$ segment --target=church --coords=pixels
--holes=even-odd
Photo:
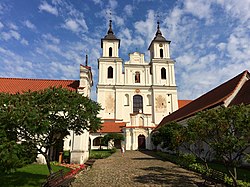
[[[145,55],[136,51],[129,54],[129,60],[125,62],[119,57],[119,50],[127,46],[121,46],[122,42],[116,37],[112,28],[112,21],[110,20],[108,31],[106,36],[101,39],[102,56],[98,59],[99,77],[97,88],[97,100],[101,105],[103,109],[100,114],[103,124],[103,128],[97,133],[90,133],[91,148],[98,148],[100,140],[99,138],[107,133],[122,133],[125,138],[124,143],[126,150],[153,149],[150,139],[151,132],[160,122],[166,115],[170,114],[178,109],[177,89],[175,81],[174,65],[175,61],[170,58],[170,41],[165,39],[160,30],[159,21],[156,29],[156,33],[148,48],[150,55],[150,62],[145,61]]]
[[[100,146],[100,138],[104,136],[108,133],[119,133],[124,135],[126,141],[120,142],[115,142],[115,146],[119,148],[123,144],[127,150],[153,149],[150,136],[152,131],[161,121],[166,116],[172,113],[189,102],[189,100],[177,100],[177,87],[175,81],[174,65],[175,61],[170,58],[170,41],[166,40],[161,32],[159,22],[157,26],[155,35],[149,45],[150,60],[145,62],[145,54],[136,51],[129,54],[129,60],[124,62],[119,55],[119,50],[125,48],[120,39],[116,37],[112,28],[112,22],[110,19],[107,34],[100,40],[101,44],[102,54],[98,60],[98,65],[99,79],[97,85],[97,102],[101,103],[102,109],[99,116],[102,120],[102,128],[97,132],[86,132],[79,136],[72,132],[69,136],[64,139],[63,147],[58,150],[53,150],[51,160],[54,160],[62,150],[66,150],[70,151],[71,155],[70,161],[74,163],[83,163],[88,159],[89,153],[89,149],[98,149]],[[85,96],[89,97],[93,83],[93,77],[86,55],[86,65],[80,65],[80,80],[57,80],[35,79],[9,78],[0,78],[0,92],[4,92],[13,94],[28,91],[36,91],[55,86],[61,86],[72,91],[75,91]],[[44,164],[45,161],[40,154],[38,160]]]

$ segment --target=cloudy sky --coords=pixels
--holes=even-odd
[[[89,63],[93,71],[95,84],[91,97],[95,99],[95,88],[98,78],[97,59],[101,54],[101,46],[100,41],[106,34],[108,27],[108,20],[112,11],[113,29],[116,36],[121,39],[120,54],[124,61],[128,61],[128,53],[136,51],[145,53],[147,62],[149,56],[147,49],[156,32],[156,23],[159,18],[161,30],[166,39],[171,41],[171,58],[176,61],[175,70],[179,99],[194,99],[245,70],[250,70],[250,0],[157,0],[134,0],[128,1],[116,0],[0,0],[0,77],[42,78],[51,79],[79,79],[79,64],[85,64],[85,54],[89,55]]]

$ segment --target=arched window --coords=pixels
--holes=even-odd
[[[161,79],[166,79],[166,70],[163,66],[163,68],[161,68]]]
[[[143,97],[140,95],[137,95],[133,96],[133,113],[139,113],[140,109],[142,113],[143,111]]]
[[[160,58],[163,58],[163,49],[160,49]]]
[[[108,68],[108,78],[113,78],[113,69],[110,65]]]
[[[135,83],[140,83],[140,72],[136,71],[138,72],[135,72]]]
[[[93,146],[100,146],[102,137],[96,137],[93,141]]]
[[[124,103],[125,106],[129,106],[129,95],[127,94],[125,94]]]
[[[109,47],[109,57],[112,57],[112,47]]]

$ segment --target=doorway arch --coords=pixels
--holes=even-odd
[[[143,135],[139,135],[138,138],[138,148],[139,150],[144,149],[146,149],[146,143],[145,136]]]

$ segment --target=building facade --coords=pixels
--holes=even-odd
[[[119,126],[121,130],[119,132],[124,134],[125,138],[125,145],[127,150],[148,149],[152,149],[150,138],[151,131],[157,126],[164,117],[178,109],[177,89],[175,81],[174,62],[170,57],[170,42],[164,38],[160,30],[159,21],[158,24],[156,33],[148,48],[150,55],[150,62],[145,61],[144,54],[137,52],[129,53],[129,60],[125,62],[119,56],[120,45],[121,41],[114,34],[112,27],[112,23],[110,20],[109,28],[106,36],[101,40],[102,56],[98,59],[99,77],[97,88],[97,100],[101,105],[103,109],[100,114],[103,121],[103,127],[106,128],[110,124]],[[93,146],[94,138],[97,138],[98,134],[92,134],[91,140]]]

